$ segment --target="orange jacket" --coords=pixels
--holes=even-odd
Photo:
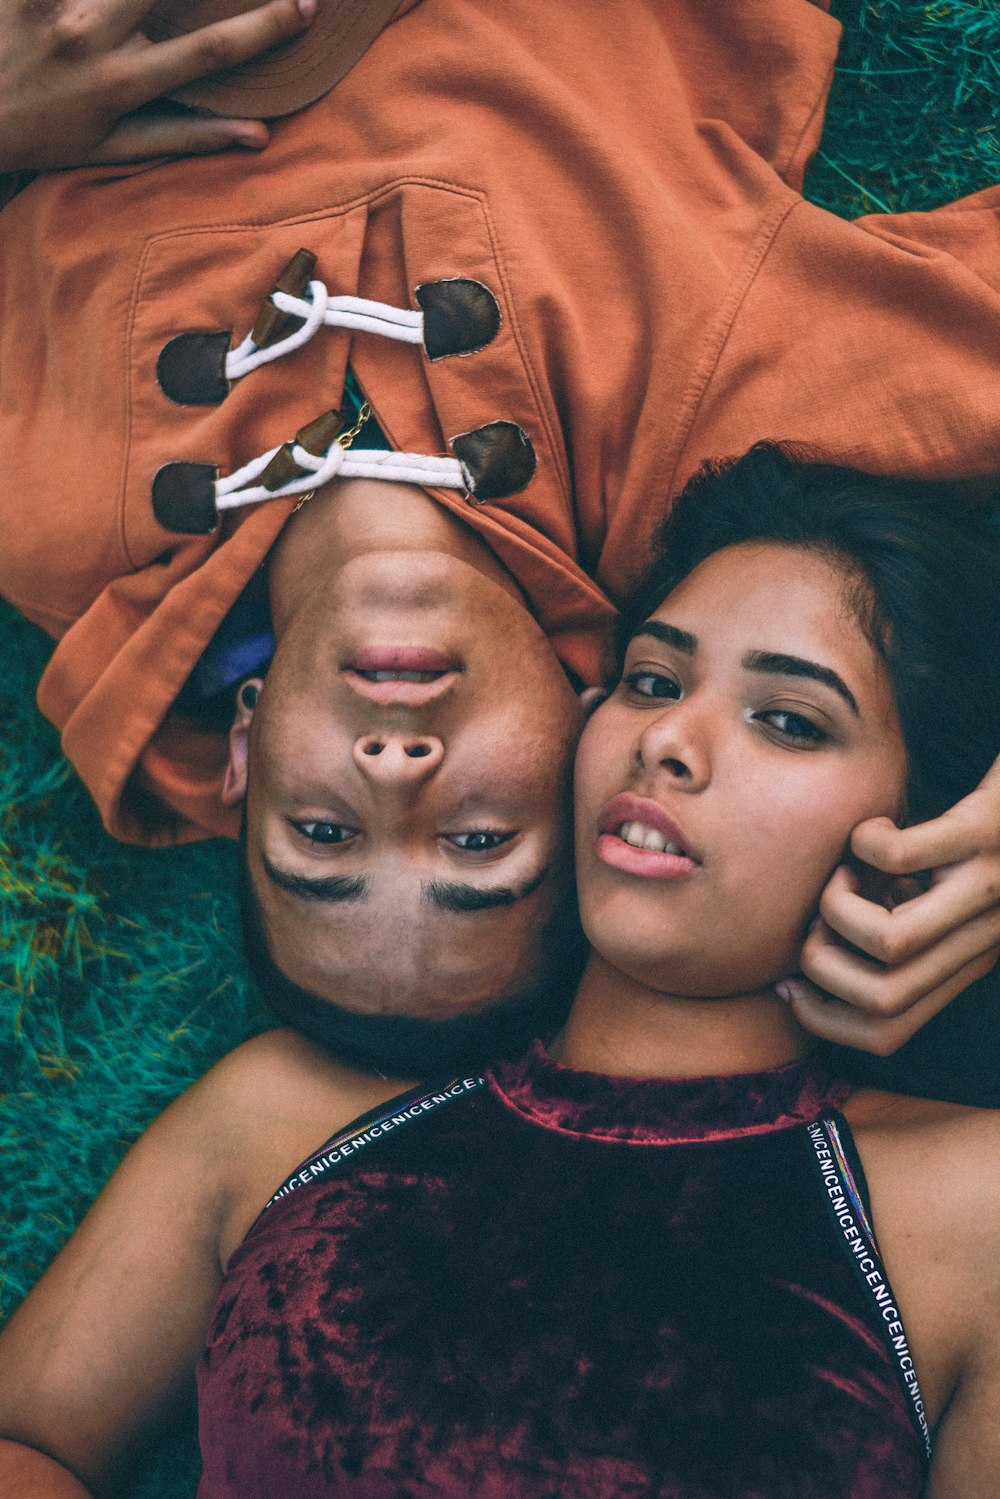
[[[527,432],[538,460],[531,483],[506,499],[479,504],[443,489],[434,496],[483,534],[517,578],[564,661],[591,681],[600,673],[612,607],[643,567],[649,527],[698,462],[766,437],[806,440],[827,457],[908,473],[986,474],[1000,468],[1000,194],[988,192],[945,211],[845,222],[801,201],[801,174],[818,137],[839,34],[837,22],[806,0],[422,0],[391,24],[332,95],[278,125],[261,157],[218,156],[127,168],[86,169],[36,180],[0,216],[0,427],[4,456],[0,512],[0,592],[59,639],[38,698],[115,836],[155,844],[235,830],[219,799],[223,740],[168,711],[206,643],[286,521],[289,500],[230,514],[212,536],[177,536],[152,517],[151,478],[169,460],[208,461],[226,474],[337,403],[348,358],[395,447],[446,453],[450,437],[501,419]],[[499,302],[501,331],[482,352],[430,361],[416,348],[326,328],[302,350],[239,381],[219,407],[180,407],[165,398],[154,373],[160,348],[181,331],[231,329],[238,343],[279,271],[300,245],[314,251],[327,288],[411,307],[416,285],[453,276],[479,279]]]

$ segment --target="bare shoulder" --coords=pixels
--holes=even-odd
[[[210,1121],[229,1186],[227,1207],[220,1240],[224,1262],[241,1240],[273,1192],[307,1155],[354,1119],[408,1088],[412,1080],[387,1078],[349,1068],[299,1034],[283,1028],[259,1035],[227,1054],[196,1086],[200,1096],[194,1102]]]
[[[1000,1111],[870,1090],[862,1090],[853,1096],[845,1110],[867,1170],[883,1191],[891,1187],[894,1195],[921,1209],[921,1217],[947,1222],[956,1242],[965,1238],[970,1251],[995,1255],[1000,1245]]]
[[[971,1390],[970,1377],[985,1356],[994,1368],[1000,1353],[1000,1112],[865,1090],[852,1096],[845,1108],[868,1181],[875,1229],[885,1265],[903,1314],[931,1421],[956,1410],[956,1391]]]
[[[329,1126],[329,1133],[351,1121],[355,1116],[411,1086],[413,1079],[393,1079],[358,1071],[338,1062],[332,1055],[291,1029],[279,1028],[254,1037],[223,1057],[196,1086],[200,1093],[199,1106],[218,1119],[227,1121],[228,1131],[236,1136],[249,1126],[258,1132],[263,1120],[276,1127],[285,1122],[311,1129]]]

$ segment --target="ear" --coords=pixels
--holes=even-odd
[[[609,694],[607,690],[601,687],[590,687],[583,690],[579,696],[586,718],[590,716],[607,698]]]
[[[221,795],[223,805],[230,808],[238,806],[246,796],[250,727],[263,682],[262,678],[251,678],[241,684],[237,694],[236,709],[228,737],[229,755]]]

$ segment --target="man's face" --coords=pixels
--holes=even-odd
[[[272,956],[286,976],[301,987],[360,1013],[447,1019],[484,1009],[493,1001],[528,988],[539,965],[539,937],[548,918],[570,889],[569,768],[582,717],[576,699],[542,631],[518,598],[474,567],[445,553],[385,552],[353,558],[337,574],[335,594],[295,615],[284,632],[248,730],[247,856]]]

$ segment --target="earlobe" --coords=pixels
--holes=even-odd
[[[229,756],[221,792],[221,799],[225,807],[235,807],[241,804],[246,794],[250,727],[263,683],[262,679],[254,678],[243,683],[238,692],[234,717],[228,736]]]

